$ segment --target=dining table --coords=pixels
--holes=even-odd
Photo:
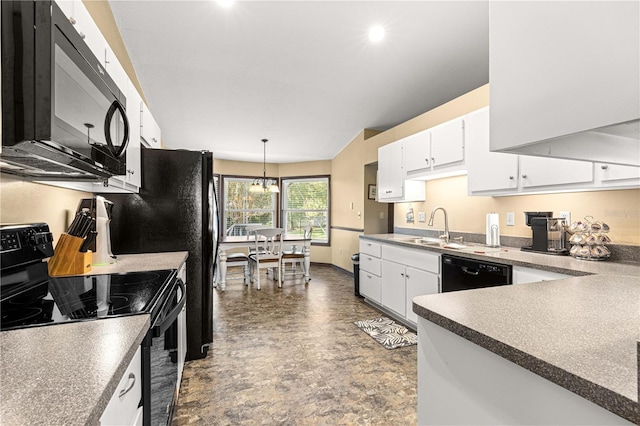
[[[244,236],[225,236],[219,241],[217,261],[218,265],[216,276],[215,285],[219,290],[224,291],[226,287],[227,259],[227,250],[237,248],[246,248],[255,247],[256,243],[254,235],[246,235]],[[309,273],[310,263],[310,254],[311,238],[296,234],[282,234],[283,244],[283,251],[285,247],[293,251],[301,250],[303,255],[304,271],[304,280],[307,284],[310,279]]]

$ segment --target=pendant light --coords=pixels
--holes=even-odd
[[[249,189],[250,192],[265,192],[280,193],[279,188],[276,181],[271,180],[266,178],[266,144],[268,141],[268,139],[262,139],[263,145],[263,177],[261,178],[254,179]]]

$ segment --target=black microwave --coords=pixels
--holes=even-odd
[[[58,6],[53,1],[9,1],[1,0],[2,107],[2,151],[0,155],[0,171],[34,180],[69,180],[98,181],[126,173],[126,149],[129,138],[129,126],[126,113],[126,98]]]

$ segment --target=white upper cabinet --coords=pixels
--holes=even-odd
[[[585,160],[615,164],[640,165],[640,29],[640,2],[581,1],[577,2],[542,2],[494,1],[490,7],[490,60],[491,150],[506,151],[531,155]]]
[[[594,167],[594,163],[586,161],[569,160],[493,152],[489,152],[489,137],[490,133],[489,108],[485,108],[467,115],[468,137],[468,195],[508,195],[575,190],[609,189],[638,185],[639,179],[633,180],[626,175],[633,174],[633,170],[620,171],[628,166],[613,165],[612,170],[626,180],[604,185],[597,175],[598,167]]]
[[[513,154],[490,152],[489,147],[490,124],[489,119],[489,108],[484,108],[467,115],[468,141],[468,190],[470,194],[514,193],[518,188],[518,156]]]
[[[403,166],[403,142],[401,140],[383,146],[378,149],[378,180],[377,191],[378,201],[383,202],[394,202],[425,201],[425,187],[424,182],[418,181],[406,181]]]
[[[398,141],[393,143],[382,146],[378,150],[378,182],[377,193],[379,201],[402,197],[403,185],[402,150],[402,142]]]
[[[420,175],[431,171],[431,132],[426,130],[402,139],[404,152],[404,166],[406,177],[410,178],[413,176]]]
[[[466,173],[465,150],[465,123],[464,118],[460,117],[421,132],[402,139],[404,146],[404,160],[405,178],[412,179],[429,180]]]
[[[450,167],[454,165],[464,165],[465,125],[463,118],[457,118],[435,127],[431,129],[431,158],[432,168],[434,171]]]
[[[596,179],[602,187],[614,187],[618,188],[625,187],[640,187],[640,167],[614,164],[600,163],[596,163],[595,166]]]
[[[138,109],[141,101],[141,97],[132,83],[128,79],[126,85],[122,89],[125,93],[127,101],[127,115],[129,123],[129,140],[126,151],[126,171],[125,175],[115,176],[109,179],[107,187],[101,184],[94,184],[95,187],[94,192],[138,192],[141,185],[141,175],[142,175],[140,143],[140,116]]]
[[[563,186],[577,184],[588,184],[592,186],[594,180],[593,167],[593,163],[590,162],[558,159],[519,155],[521,187],[524,189],[528,188],[551,187]]]
[[[161,131],[160,127],[149,110],[145,103],[141,101],[140,106],[140,113],[141,117],[140,124],[140,131],[141,143],[148,148],[161,148]]]

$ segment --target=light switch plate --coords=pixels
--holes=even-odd
[[[426,217],[425,212],[419,212],[418,214],[418,218],[419,222],[424,222],[426,221]]]
[[[514,226],[515,224],[515,216],[513,212],[507,212],[506,217],[506,225],[509,226]]]
[[[380,220],[384,220],[385,216],[384,212],[379,212],[379,218]]]

